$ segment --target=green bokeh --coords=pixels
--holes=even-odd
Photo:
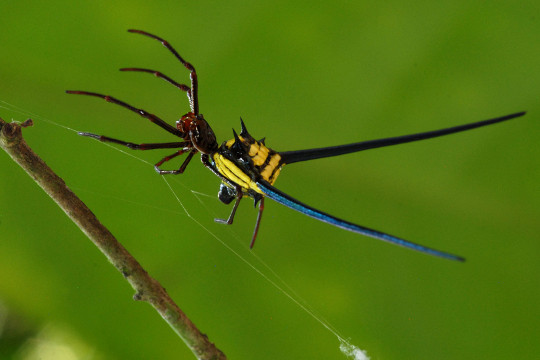
[[[155,41],[125,31],[137,27],[165,37],[199,70],[200,108],[221,141],[230,138],[242,115],[251,133],[278,151],[317,147],[436,129],[526,110],[530,113],[522,119],[450,137],[285,167],[276,186],[306,203],[358,223],[467,257],[464,265],[420,254],[327,226],[268,201],[254,253],[342,335],[377,359],[524,359],[538,357],[540,324],[539,243],[539,174],[540,6],[538,2],[485,1],[394,1],[379,3],[344,1],[217,2],[201,1],[129,1],[113,2],[31,1],[1,1],[0,118],[20,120],[33,117],[36,125],[23,133],[29,144],[64,179],[156,279],[160,280],[187,315],[232,359],[342,359],[338,339],[215,239],[221,240],[275,281],[275,276],[247,251],[256,212],[246,199],[232,227],[213,224],[212,217],[227,217],[229,208],[216,201],[219,180],[195,160],[185,174],[168,179],[181,200],[181,206],[151,166],[68,130],[90,131],[136,142],[176,141],[171,136],[128,111],[96,99],[63,94],[66,89],[104,92],[160,115],[172,123],[189,109],[186,97],[170,85],[145,74],[121,73],[116,69],[129,66],[155,68],[180,81],[188,82],[187,71]],[[35,184],[3,152],[0,156],[0,300],[12,321],[0,339],[0,358],[36,334],[52,334],[90,358],[119,359],[192,359],[188,350],[148,305],[131,301],[132,289],[96,249]],[[158,151],[134,154],[152,164],[167,153]],[[192,190],[212,196],[194,197]]]

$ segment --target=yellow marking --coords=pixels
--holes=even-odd
[[[271,180],[272,173],[273,173],[275,168],[279,166],[279,163],[281,158],[279,154],[273,154],[267,166],[261,171],[260,175],[266,180],[273,184],[273,183],[277,177],[275,173]]]
[[[235,141],[234,137],[233,139],[228,140],[226,143],[226,147],[230,148],[234,143]],[[238,135],[238,137],[241,141],[242,142],[245,144],[247,143],[241,135]],[[248,143],[247,145],[249,145]]]
[[[256,141],[252,144],[250,144],[241,136],[237,136],[245,145],[249,147],[248,150],[248,154],[252,160],[255,166],[262,166],[265,162],[269,154],[270,150],[265,146],[263,144]],[[225,143],[227,148],[231,148],[236,140],[232,139]]]
[[[255,143],[250,145],[249,151],[249,155],[250,157],[254,157],[260,150],[260,147],[258,143],[256,141]]]
[[[236,139],[232,139],[226,142],[226,147],[229,148],[234,144],[235,140]],[[240,139],[242,139],[241,137]]]
[[[269,183],[273,185],[280,173],[281,169],[281,167],[280,167],[276,169],[273,175],[268,181],[269,181]]]
[[[216,166],[218,170],[223,176],[247,190],[250,189],[262,194],[261,190],[258,187],[255,182],[252,181],[250,177],[246,174],[231,161],[224,157],[220,154],[216,153],[213,157]]]
[[[244,145],[248,146],[248,154],[254,165],[258,167],[261,177],[273,185],[280,173],[281,169],[280,162],[281,156],[275,152],[267,162],[267,159],[270,154],[271,150],[261,143],[257,141],[251,144],[246,141],[242,136],[238,136]],[[245,173],[230,160],[218,153],[212,155],[218,170],[223,176],[247,190],[252,190],[262,194],[256,183],[252,181],[250,176]],[[234,138],[225,143],[226,148],[231,148],[235,142]]]
[[[251,150],[249,154],[252,158],[253,163],[257,166],[260,166],[264,164],[269,154],[269,149],[263,146],[259,146],[261,147],[258,147],[258,152],[252,155]]]

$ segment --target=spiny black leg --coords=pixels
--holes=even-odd
[[[94,134],[85,132],[78,132],[78,134],[82,136],[91,137],[98,140],[102,142],[109,142],[125,146],[131,149],[136,150],[147,150],[169,148],[182,148],[190,145],[190,142],[182,142],[160,143],[147,143],[137,144],[116,139],[101,135]]]
[[[228,219],[227,220],[218,218],[215,218],[214,221],[218,223],[230,225],[233,223],[234,217],[239,204],[243,196],[242,190],[239,186],[237,189],[237,195],[235,203]]]
[[[183,138],[185,133],[183,133],[175,127],[167,123],[155,115],[147,112],[145,110],[136,108],[130,105],[111,96],[91,92],[81,91],[72,91],[68,90],[66,93],[71,94],[75,94],[93,96],[101,98],[109,102],[119,105],[132,111],[149,120],[153,123],[159,126],[165,130],[175,135]]]
[[[195,115],[199,115],[198,94],[198,83],[196,71],[193,65],[183,59],[173,47],[165,40],[157,36],[141,30],[130,29],[129,32],[141,34],[149,37],[159,41],[172,53],[173,53],[178,60],[190,71],[192,100],[191,107],[192,110]]]
[[[251,243],[250,244],[250,249],[252,249],[256,240],[260,224],[262,218],[262,214],[264,209],[264,197],[261,197],[259,204],[259,209],[255,227]]]
[[[161,72],[149,69],[139,68],[121,68],[120,71],[132,71],[149,73],[168,82],[179,89],[187,93],[191,108],[192,113],[194,110],[192,106],[193,102],[191,94],[191,88],[185,84],[181,84],[177,82]]]
[[[177,174],[182,174],[194,155],[194,154],[198,152],[197,150],[191,150],[182,164],[178,170],[161,170],[159,166],[168,161],[190,150],[188,149],[182,149],[173,154],[165,157],[157,163],[156,163],[154,167],[157,172],[161,175],[172,174],[176,175]]]

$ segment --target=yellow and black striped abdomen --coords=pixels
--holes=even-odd
[[[251,136],[243,134],[239,135],[235,134],[235,138],[223,143],[218,151],[211,155],[215,168],[221,175],[232,183],[241,187],[249,194],[249,190],[262,194],[256,184],[257,180],[263,179],[273,185],[277,178],[283,165],[281,161],[281,156],[275,151],[265,146],[263,141],[256,141]]]

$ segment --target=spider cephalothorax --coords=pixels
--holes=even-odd
[[[212,129],[208,123],[204,118],[202,114],[195,115],[193,112],[189,112],[176,122],[176,128],[184,133],[184,139],[191,142],[192,147],[203,154],[209,154],[215,152],[218,148],[218,144],[216,140],[216,137]]]

